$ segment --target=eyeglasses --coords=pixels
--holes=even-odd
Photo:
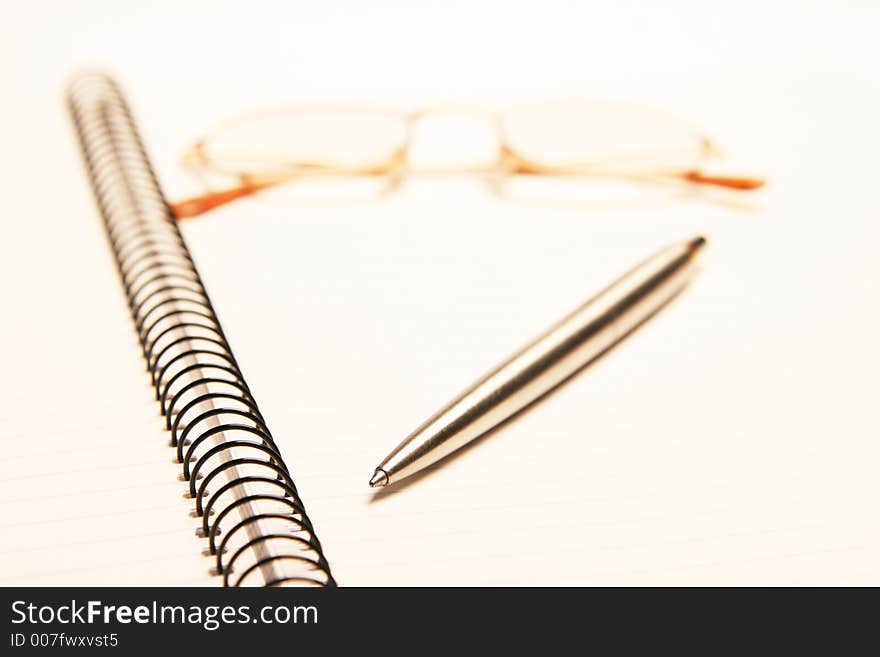
[[[457,106],[435,107],[407,113],[369,107],[313,105],[257,113],[227,121],[196,142],[183,156],[184,166],[204,178],[219,175],[234,182],[219,189],[171,205],[178,219],[200,215],[212,209],[271,188],[306,186],[316,181],[365,180],[373,183],[370,193],[386,193],[398,187],[410,172],[484,174],[494,192],[505,195],[525,185],[531,195],[558,194],[561,183],[577,182],[578,195],[589,187],[600,188],[606,199],[640,198],[648,191],[667,193],[710,186],[740,192],[758,189],[765,184],[760,178],[708,173],[708,164],[720,153],[710,139],[682,121],[655,111],[626,105],[571,101],[520,108],[498,113]],[[424,156],[430,150],[433,135],[434,158]]]

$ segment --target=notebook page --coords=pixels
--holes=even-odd
[[[835,154],[840,142],[812,135],[814,158],[795,156],[803,124],[780,121],[779,138],[762,153],[772,182],[755,213],[738,213],[719,205],[686,202],[620,211],[525,205],[497,200],[471,180],[413,179],[399,194],[374,204],[298,204],[269,198],[242,202],[184,226],[228,333],[268,415],[340,584],[592,584],[877,583],[880,532],[874,511],[878,416],[871,378],[880,361],[873,340],[879,318],[864,307],[865,292],[879,274],[870,251],[878,233],[863,204],[824,178],[823,157]],[[691,286],[649,323],[538,406],[406,486],[376,494],[366,486],[373,469],[392,447],[475,378],[658,247],[699,232],[710,237],[702,271]],[[849,255],[825,267],[819,254],[830,246]],[[793,103],[815,102],[807,88],[791,90]],[[840,338],[841,317],[848,317],[845,341]]]
[[[54,87],[31,110],[32,119],[55,146],[52,158],[41,162],[41,180],[52,180],[52,196],[31,196],[32,189],[9,188],[14,206],[21,208],[20,220],[9,223],[9,245],[15,245],[4,260],[3,297],[7,311],[0,336],[4,347],[4,421],[0,429],[0,514],[4,518],[0,539],[0,585],[217,585],[217,579],[208,573],[212,562],[201,554],[205,542],[195,536],[196,520],[188,515],[194,503],[183,498],[185,488],[168,441],[119,280],[66,115]]]
[[[55,279],[56,290],[70,286],[70,294],[45,308],[31,306],[35,320],[27,340],[42,338],[40,353],[24,350],[8,352],[8,367],[20,375],[16,399],[7,400],[15,411],[0,433],[0,510],[5,520],[0,546],[3,585],[103,585],[214,584],[208,559],[201,556],[202,541],[194,535],[196,520],[188,516],[192,502],[183,499],[184,484],[178,480],[179,466],[173,463],[165,432],[112,263],[103,254],[103,237],[88,230],[96,238],[92,247],[72,255],[66,280]],[[84,307],[76,303],[82,288],[92,290]],[[66,321],[63,339],[57,333],[58,317]]]

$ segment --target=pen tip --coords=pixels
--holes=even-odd
[[[377,488],[386,486],[389,482],[388,475],[383,469],[377,468],[369,482],[370,487]]]
[[[692,255],[700,250],[707,242],[706,238],[703,236],[698,236],[688,241],[687,246]]]

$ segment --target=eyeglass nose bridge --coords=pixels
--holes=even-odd
[[[431,106],[406,115],[406,136],[400,165],[405,171],[423,174],[490,173],[498,169],[503,153],[503,135],[499,114],[477,106],[453,104]]]

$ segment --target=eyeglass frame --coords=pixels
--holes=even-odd
[[[224,168],[206,154],[206,144],[211,137],[211,133],[198,140],[185,151],[181,159],[185,168],[237,178],[240,184],[218,191],[212,191],[171,204],[172,211],[177,220],[199,216],[215,208],[264,190],[308,177],[386,176],[388,181],[385,192],[394,191],[414,169],[409,165],[415,127],[426,117],[439,114],[460,113],[479,114],[490,118],[495,124],[498,146],[497,156],[493,162],[483,167],[454,166],[416,169],[436,173],[489,173],[495,191],[500,190],[500,184],[507,176],[528,175],[602,177],[642,183],[681,183],[712,186],[737,191],[750,191],[764,187],[766,180],[752,176],[708,175],[698,166],[681,170],[662,170],[638,172],[603,171],[592,164],[542,164],[526,157],[511,146],[504,130],[504,113],[470,106],[448,104],[431,106],[404,113],[362,106],[304,105],[262,113],[271,113],[324,110],[328,112],[341,110],[386,114],[400,120],[405,127],[403,140],[384,161],[360,167],[311,162],[292,162],[276,174],[251,174]],[[697,131],[692,132],[697,145],[696,163],[719,156],[721,152],[711,138]],[[255,113],[227,121],[218,128],[244,118],[257,118],[261,113]],[[660,112],[647,110],[662,116]],[[669,116],[672,121],[681,122]]]

